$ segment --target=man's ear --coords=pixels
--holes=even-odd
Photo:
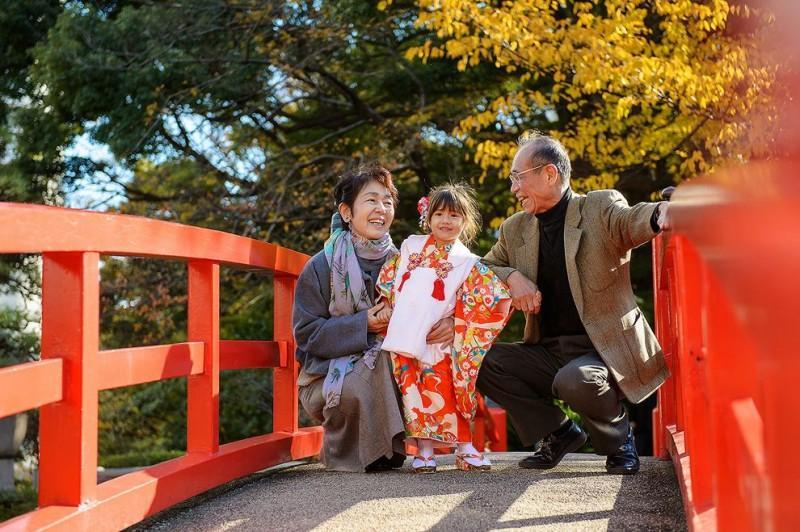
[[[561,179],[557,168],[552,164],[548,164],[545,168],[545,172],[547,176],[547,181],[548,185],[553,185],[557,183],[560,183]]]

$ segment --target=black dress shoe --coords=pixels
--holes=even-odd
[[[365,467],[365,472],[370,473],[386,471],[390,470],[392,468],[390,459],[386,458],[385,456],[381,456],[381,457]]]
[[[556,466],[563,458],[566,454],[577,450],[584,445],[587,439],[587,435],[574,422],[570,421],[570,425],[561,436],[556,436],[552,433],[545,437],[539,450],[532,455],[520,461],[518,466],[528,469],[550,469]]]
[[[369,473],[387,471],[402,467],[405,461],[406,456],[400,453],[393,453],[393,457],[389,458],[382,456],[372,463],[365,467],[365,472]]]
[[[395,469],[402,467],[406,459],[406,455],[400,453],[394,452],[392,458],[389,459],[390,464],[390,468]]]
[[[607,472],[611,474],[630,475],[634,474],[639,471],[640,462],[636,448],[633,435],[630,429],[626,440],[618,450],[614,454],[607,456],[606,467]]]

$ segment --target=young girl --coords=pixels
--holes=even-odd
[[[419,208],[423,227],[430,235],[412,235],[402,243],[400,254],[384,265],[378,280],[378,290],[393,310],[382,348],[391,353],[395,378],[401,390],[406,436],[415,440],[418,453],[412,464],[414,472],[435,472],[434,446],[456,447],[456,466],[462,470],[489,470],[491,464],[473,447],[470,424],[476,409],[475,383],[482,358],[508,320],[511,300],[506,286],[464,246],[477,235],[480,222],[473,191],[464,185],[454,184],[433,188],[428,198],[420,199]],[[455,336],[452,345],[426,344],[426,335],[439,319],[453,315],[455,322]]]

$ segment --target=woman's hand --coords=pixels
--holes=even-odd
[[[376,333],[384,331],[388,325],[392,310],[383,300],[367,311],[367,326],[368,332]]]
[[[376,317],[379,322],[383,322],[388,325],[393,312],[393,309],[387,304],[385,304],[384,308],[376,313]]]
[[[438,321],[429,332],[426,338],[426,342],[429,344],[440,344],[451,345],[454,338],[454,317],[445,317]]]
[[[521,273],[519,271],[515,271],[508,277],[507,281],[512,299],[512,305],[517,309],[526,312],[539,313],[542,301],[542,295],[535,283],[531,281]]]

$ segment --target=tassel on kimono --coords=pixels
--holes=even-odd
[[[437,278],[434,282],[434,286],[432,294],[431,294],[433,298],[443,302],[445,298],[444,291],[444,283],[441,278]]]
[[[403,275],[401,279],[401,282],[398,288],[398,292],[401,292],[405,283],[410,277],[410,271],[406,271]]]

